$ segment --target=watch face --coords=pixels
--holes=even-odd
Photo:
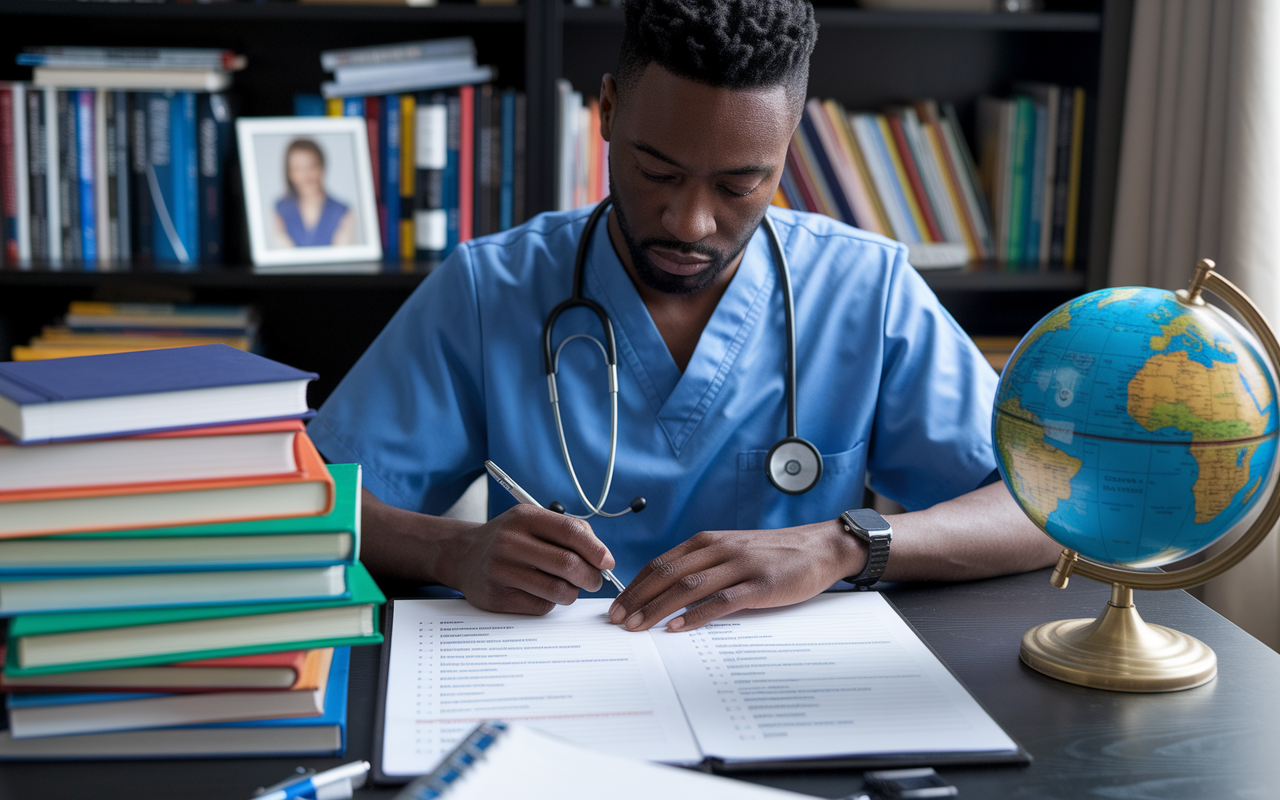
[[[861,529],[872,533],[892,530],[890,524],[879,514],[872,509],[866,508],[848,511],[848,515]]]

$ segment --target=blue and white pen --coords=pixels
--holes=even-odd
[[[370,766],[369,762],[357,761],[322,772],[304,777],[288,780],[268,789],[263,793],[255,796],[252,800],[344,800],[352,797],[354,790],[364,785]]]
[[[494,480],[512,495],[519,503],[532,505],[540,508],[544,507],[523,489],[492,461],[486,460],[485,465],[487,470]],[[601,575],[621,593],[625,588],[609,569],[600,569]]]

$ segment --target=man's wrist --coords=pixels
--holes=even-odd
[[[833,572],[835,573],[831,584],[848,576],[860,573],[866,565],[869,555],[869,550],[867,544],[847,533],[840,518],[824,524],[827,529],[834,547]]]

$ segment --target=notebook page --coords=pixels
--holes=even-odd
[[[650,636],[633,634],[609,623],[605,614],[612,600],[587,598],[540,617],[479,611],[463,600],[396,600],[392,618],[382,767],[385,774],[404,776],[425,774],[480,721],[494,719],[519,722],[592,749],[640,759],[687,764],[703,760]]]
[[[793,607],[736,613],[694,631],[673,634],[656,628],[651,633],[705,755],[727,761],[827,758],[857,754],[1014,752],[1018,748],[877,592],[823,594]]]

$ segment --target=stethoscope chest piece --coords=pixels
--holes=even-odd
[[[768,452],[766,460],[766,470],[769,481],[777,489],[788,494],[802,494],[813,488],[821,478],[822,470],[822,459],[815,446],[803,438],[795,437],[787,437],[777,442]]]

